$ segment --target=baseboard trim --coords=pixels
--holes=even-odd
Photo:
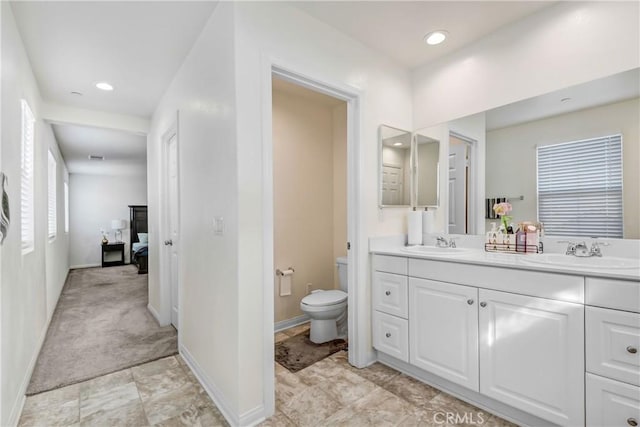
[[[19,391],[16,397],[16,401],[12,406],[8,422],[8,426],[17,426],[26,400],[26,392],[38,358],[46,337],[52,316],[52,315],[48,317],[47,322],[39,338],[38,343],[30,361],[26,372],[21,383]]]
[[[274,332],[276,333],[305,323],[310,320],[308,316],[303,314],[299,316],[289,319],[274,323]]]
[[[147,308],[152,315],[158,323],[159,325],[164,326],[161,321],[161,319],[158,313],[154,307],[149,303],[147,306]]]
[[[240,426],[255,426],[257,425],[266,419],[264,405],[260,405],[240,415]]]
[[[231,426],[240,426],[240,417],[234,412],[221,391],[213,382],[209,380],[207,376],[185,346],[181,345],[179,349],[180,354],[194,374],[197,379]]]
[[[95,264],[86,264],[70,266],[70,269],[80,269],[97,267],[101,267],[101,264],[99,263]]]

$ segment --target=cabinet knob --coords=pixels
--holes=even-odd
[[[467,302],[469,305],[473,305],[474,301],[473,299],[468,299]]]
[[[627,424],[633,427],[636,427],[638,424],[637,420],[633,418],[628,418],[627,420]]]
[[[637,348],[636,348],[632,346],[628,346],[626,349],[629,353],[634,354],[638,353],[637,352]]]
[[[388,332],[384,335],[388,338],[392,337],[391,336],[391,333]]]
[[[480,306],[484,308],[484,306],[485,308],[487,304],[486,302],[482,302],[481,301]]]
[[[390,296],[391,293],[388,289],[385,293],[385,295]]]

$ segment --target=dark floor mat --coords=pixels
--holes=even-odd
[[[341,350],[347,350],[348,346],[347,342],[342,339],[338,339],[321,344],[314,344],[309,338],[309,331],[303,333],[287,339],[275,345],[275,360],[281,365],[285,367],[292,372],[297,372]]]

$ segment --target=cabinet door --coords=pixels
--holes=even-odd
[[[481,289],[479,293],[480,367],[481,393],[556,424],[576,426],[584,424],[584,309],[582,305]]]
[[[407,276],[387,273],[376,271],[373,277],[373,292],[372,297],[374,310],[380,311],[407,319],[408,305]]]
[[[586,385],[587,389],[586,400],[586,425],[595,427],[608,426],[637,426],[640,421],[640,388],[634,386],[587,373],[586,376]]]
[[[409,278],[410,305],[409,309],[410,363],[418,367],[475,391],[479,391],[478,362],[478,335],[477,288],[451,284],[423,279]]]

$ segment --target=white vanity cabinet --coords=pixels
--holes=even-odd
[[[480,364],[480,393],[560,425],[577,425],[583,423],[584,400],[583,396],[584,350],[584,307],[578,304],[488,290],[479,289]]]
[[[408,364],[395,366],[425,380],[444,384],[470,400],[487,405],[488,399],[537,417],[536,423],[546,422],[572,426],[584,425],[584,294],[584,278],[574,276],[508,269],[420,259],[373,255],[373,345],[378,351]],[[408,279],[407,317],[399,306],[400,299],[388,300],[402,281],[402,276]],[[408,331],[406,359],[403,339],[394,341],[394,337],[402,336],[406,324]],[[381,359],[393,366],[394,362],[384,355]]]
[[[586,354],[586,426],[629,426],[634,427],[640,424],[640,287],[637,282],[595,278],[586,278],[587,305],[585,319]]]
[[[478,314],[477,310],[478,288],[411,277],[409,281],[409,292],[410,310],[409,325],[410,363],[418,367],[473,390],[479,391],[478,340]]]

